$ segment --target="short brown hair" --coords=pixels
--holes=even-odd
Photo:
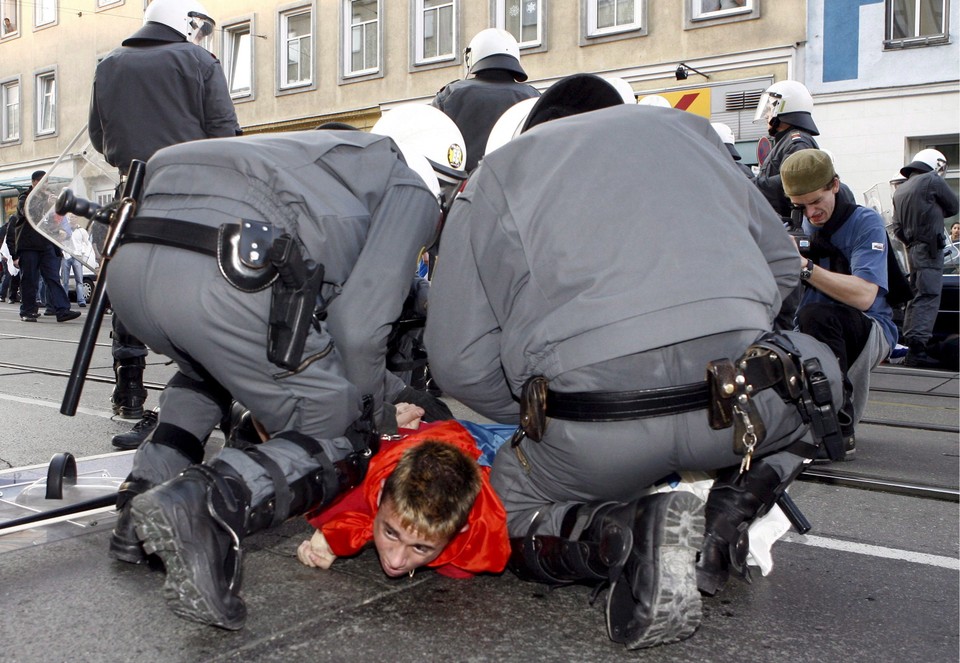
[[[404,451],[396,467],[384,483],[381,500],[390,500],[404,527],[409,528],[424,536],[451,539],[464,525],[481,487],[480,473],[475,461],[453,445],[433,440],[427,440]]]

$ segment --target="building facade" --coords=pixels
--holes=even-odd
[[[875,187],[885,211],[891,210],[889,183],[918,150],[930,147],[940,150],[948,159],[947,180],[956,191],[960,180],[960,67],[960,3],[948,0],[808,0],[808,41],[805,51],[806,84],[815,97],[815,119],[821,131],[820,145],[833,153],[840,176],[858,196],[858,202],[864,203],[863,193]]]
[[[747,143],[760,135],[749,120],[760,92],[772,81],[802,76],[802,50],[806,32],[806,3],[802,0],[474,0],[310,0],[276,3],[241,0],[205,0],[204,5],[219,27],[206,46],[222,60],[243,129],[248,133],[312,128],[325,121],[340,120],[365,128],[372,125],[383,111],[399,104],[428,102],[443,85],[464,75],[463,51],[473,34],[494,25],[512,31],[521,43],[523,63],[533,85],[543,89],[565,75],[584,71],[625,78],[640,95],[654,92],[666,95],[679,107],[726,121]],[[5,216],[9,214],[11,186],[23,186],[33,170],[48,166],[85,125],[95,63],[140,26],[146,0],[75,0],[67,5],[58,0],[0,0],[0,103],[0,180]],[[676,70],[684,63],[682,81]]]

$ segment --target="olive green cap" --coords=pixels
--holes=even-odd
[[[832,181],[836,174],[831,157],[825,151],[814,149],[805,149],[790,155],[781,165],[780,174],[784,191],[787,196],[801,196],[825,187]]]

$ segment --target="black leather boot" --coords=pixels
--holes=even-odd
[[[676,642],[689,638],[700,625],[702,617],[701,599],[697,587],[695,566],[704,531],[704,505],[699,498],[686,490],[649,495],[626,505],[618,512],[611,513],[609,517],[632,526],[633,546],[621,576],[611,585],[606,608],[606,620],[609,637],[631,649],[638,649]]]
[[[145,359],[140,357],[119,360],[114,362],[115,386],[111,399],[114,414],[126,419],[141,419],[144,413],[143,406],[147,396],[147,392],[143,384],[143,375],[145,367]]]
[[[175,478],[134,498],[131,510],[137,533],[147,553],[159,555],[165,565],[166,577],[163,593],[173,613],[190,620],[234,630],[242,628],[246,617],[246,607],[240,595],[242,572],[240,540],[244,530],[245,514],[249,506],[250,494],[241,477],[226,463],[215,460],[209,464],[192,465]]]
[[[218,459],[188,467],[175,478],[135,498],[132,502],[132,514],[137,533],[147,553],[160,555],[166,571],[164,594],[173,613],[190,620],[231,630],[243,628],[247,609],[240,594],[242,578],[242,541],[246,536],[278,525],[291,516],[301,515],[311,508],[328,504],[343,490],[358,484],[366,470],[366,462],[354,456],[332,464],[325,456],[320,443],[306,436],[288,430],[275,436],[301,447],[306,453],[305,464],[313,466],[291,481],[271,457],[271,441],[242,451],[273,480],[273,493],[253,503],[247,482],[232,466]]]
[[[114,559],[133,564],[143,564],[147,562],[148,558],[136,533],[133,521],[130,514],[130,502],[137,496],[152,488],[153,484],[145,480],[128,477],[120,487],[117,500],[118,518],[110,540],[109,549],[109,555]]]
[[[749,471],[741,474],[739,466],[722,470],[718,475],[708,496],[705,513],[705,534],[702,548],[696,568],[698,588],[703,595],[714,596],[726,582],[732,569],[743,579],[750,581],[746,560],[749,549],[748,527],[757,518],[765,514],[776,501],[788,482],[783,482],[774,469],[760,459],[754,460]]]
[[[132,500],[137,496],[153,488],[156,484],[143,478],[135,478],[131,473],[119,488],[117,504],[118,519],[110,540],[109,555],[117,560],[135,564],[142,564],[149,561],[134,527],[130,512]],[[174,473],[194,463],[202,461],[203,455],[203,444],[196,437],[184,430],[169,424],[161,424],[156,427],[152,440],[146,444],[161,444],[177,450],[182,457],[178,458],[168,456],[166,469],[161,471],[154,466],[153,470],[155,480],[159,474],[164,479],[166,473]]]
[[[511,539],[512,554],[509,567],[522,578],[556,585],[582,582],[595,585],[611,583],[606,608],[606,619],[609,637],[633,650],[682,640],[693,634],[701,622],[701,607],[695,579],[695,563],[703,532],[703,504],[692,492],[678,492],[651,495],[627,504],[615,503],[586,504],[569,511],[559,536],[532,535]]]
[[[558,585],[580,583],[595,584],[605,581],[612,581],[622,570],[633,544],[633,536],[630,528],[604,518],[607,514],[622,505],[616,502],[582,504],[567,511],[560,536],[531,534],[511,539],[511,556],[507,566],[522,580]]]

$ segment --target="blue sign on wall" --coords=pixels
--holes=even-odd
[[[879,3],[884,0],[824,0],[823,31],[823,64],[822,81],[827,82],[858,79],[858,59],[860,26],[859,22],[860,6]]]

